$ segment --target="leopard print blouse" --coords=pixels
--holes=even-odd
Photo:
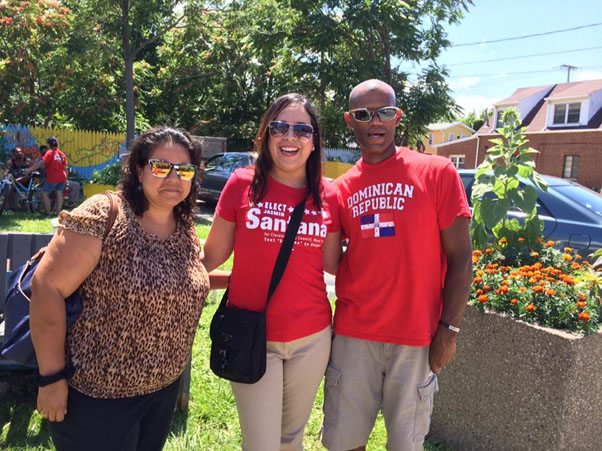
[[[183,371],[189,358],[197,325],[209,287],[208,275],[201,262],[201,247],[193,225],[178,223],[175,233],[163,241],[144,231],[123,195],[117,194],[119,212],[108,235],[103,239],[110,209],[109,201],[106,195],[94,196],[69,213],[64,211],[59,216],[60,227],[82,234],[103,238],[102,251],[97,266],[79,288],[84,310],[67,332],[67,361],[77,369],[68,384],[86,395],[98,398],[117,398],[138,396],[158,391],[175,381]]]

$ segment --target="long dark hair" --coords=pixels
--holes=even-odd
[[[311,124],[314,130],[313,141],[314,149],[311,153],[306,163],[306,174],[308,191],[318,209],[322,207],[321,194],[322,188],[321,183],[322,171],[321,167],[322,155],[322,145],[319,125],[316,113],[310,101],[302,94],[291,93],[280,97],[268,108],[261,121],[254,143],[254,148],[258,155],[255,167],[255,171],[249,193],[249,200],[254,203],[258,202],[265,196],[267,189],[267,177],[274,164],[268,148],[269,132],[269,124],[287,107],[294,104],[299,104],[303,106],[311,119]]]
[[[133,144],[127,165],[120,181],[120,188],[135,214],[141,216],[149,207],[148,201],[144,195],[141,184],[138,178],[138,168],[143,169],[155,149],[166,144],[176,144],[185,148],[188,152],[192,164],[196,165],[199,169],[191,183],[191,191],[184,200],[174,207],[174,215],[177,221],[182,221],[188,223],[194,222],[194,213],[199,188],[200,166],[202,165],[200,144],[196,141],[184,130],[165,127],[158,127],[147,131],[138,137]]]

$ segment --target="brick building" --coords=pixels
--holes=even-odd
[[[518,110],[530,146],[540,151],[534,158],[538,172],[545,174],[572,179],[585,186],[599,190],[602,186],[602,79],[517,89],[512,96],[496,103],[494,115],[471,137],[436,145],[437,154],[451,158],[457,167],[474,168],[484,160],[487,149],[493,146],[489,141],[500,136],[494,130],[501,126],[502,113],[506,108],[513,107]]]

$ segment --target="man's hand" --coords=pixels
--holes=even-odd
[[[37,410],[41,413],[43,417],[53,422],[62,422],[67,412],[68,385],[66,379],[62,379],[54,383],[40,388],[39,387],[37,401]]]
[[[440,373],[441,369],[450,364],[454,360],[456,352],[456,339],[458,334],[450,329],[439,326],[431,343],[429,353],[429,363],[431,371],[436,374]]]

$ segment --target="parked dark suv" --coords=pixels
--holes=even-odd
[[[544,175],[542,176],[548,185],[547,193],[536,188],[538,195],[538,215],[544,223],[544,235],[546,240],[560,241],[559,247],[569,246],[582,255],[586,256],[602,247],[602,195],[570,180]],[[477,170],[459,170],[469,201],[475,176]],[[526,215],[518,211],[508,213],[511,217],[520,219]],[[532,185],[528,180],[524,180],[520,183]]]
[[[200,199],[213,203],[217,202],[222,191],[227,181],[233,172],[237,169],[252,166],[257,156],[253,153],[247,152],[229,152],[218,154],[210,158],[205,164],[205,168],[203,172],[199,195]]]

